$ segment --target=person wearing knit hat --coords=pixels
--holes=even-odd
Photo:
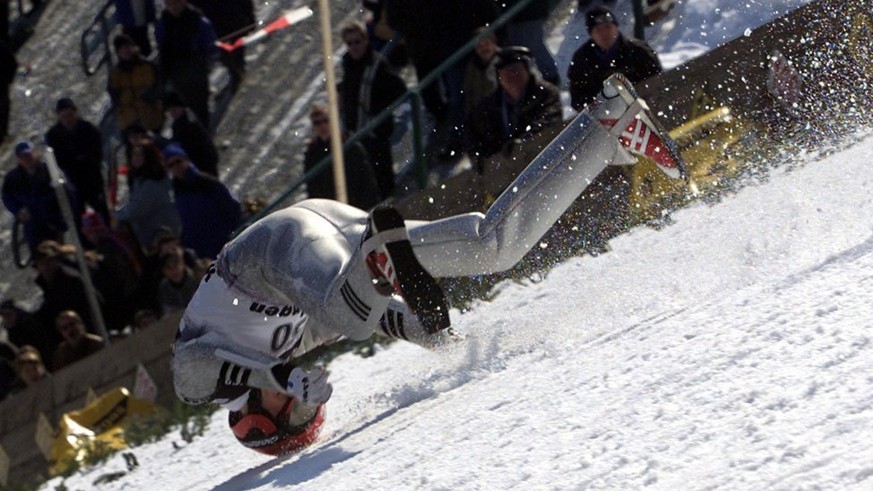
[[[609,8],[602,6],[595,6],[586,12],[586,26],[590,34],[593,27],[600,24],[611,23],[618,27],[619,23],[615,16]]]
[[[651,76],[661,73],[662,68],[657,56],[650,46],[644,41],[624,36],[619,28],[619,21],[611,10],[601,5],[592,8],[585,13],[585,21],[590,39],[574,52],[567,75],[570,85],[571,104],[578,112],[595,99],[605,80],[614,73],[622,73],[631,83],[636,84]]]
[[[55,107],[55,111],[58,113],[68,109],[74,110],[78,110],[78,109],[74,102],[70,97],[64,97],[57,100]]]

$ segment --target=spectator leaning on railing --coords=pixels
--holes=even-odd
[[[95,286],[105,300],[103,311],[105,325],[110,332],[115,333],[122,331],[132,320],[135,307],[134,303],[142,270],[134,246],[126,242],[103,222],[99,215],[90,210],[82,218],[82,233],[95,248],[88,253],[96,259],[91,274]]]
[[[57,121],[45,135],[46,144],[53,149],[58,165],[71,181],[77,192],[80,206],[73,210],[77,219],[83,212],[86,204],[96,211],[108,222],[110,220],[102,171],[103,154],[102,135],[99,129],[93,124],[81,118],[77,107],[72,99],[65,97],[58,100],[55,106]]]
[[[63,234],[67,227],[62,217],[56,193],[51,184],[51,179],[46,163],[40,160],[33,144],[28,141],[21,141],[15,145],[14,149],[17,165],[6,173],[2,187],[2,199],[5,206],[23,226],[24,237],[32,251],[43,240],[62,240]],[[75,193],[68,183],[66,189],[72,206],[75,201]]]
[[[343,79],[339,85],[342,119],[346,131],[350,134],[354,134],[406,92],[406,85],[383,56],[370,45],[365,26],[360,22],[352,22],[342,26],[341,35],[348,51],[342,56]],[[380,194],[383,200],[394,195],[395,181],[391,143],[394,124],[393,115],[375,127],[373,131],[360,140],[366,149],[377,180]]]

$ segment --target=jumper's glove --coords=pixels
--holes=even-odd
[[[332,393],[332,385],[327,381],[329,373],[323,367],[317,367],[312,370],[307,372],[299,367],[294,367],[290,373],[286,385],[286,393],[295,398],[301,403],[308,406],[317,406],[326,402],[330,397]]]

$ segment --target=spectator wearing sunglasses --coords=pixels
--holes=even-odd
[[[363,209],[369,209],[382,199],[377,185],[376,178],[365,148],[360,142],[356,142],[343,152],[348,204]],[[331,156],[331,128],[327,105],[316,103],[311,106],[309,116],[312,127],[312,135],[304,154],[304,171],[309,174],[324,158]],[[333,168],[329,166],[311,177],[307,182],[308,198],[336,199]]]

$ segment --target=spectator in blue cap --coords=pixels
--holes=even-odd
[[[32,251],[43,240],[61,240],[66,229],[55,191],[52,187],[47,165],[38,158],[34,145],[29,141],[19,141],[14,148],[17,166],[6,173],[2,187],[2,196],[3,204],[23,226],[24,237]],[[68,196],[74,200],[73,189],[67,185]]]
[[[212,259],[217,256],[224,244],[241,221],[242,209],[240,203],[218,179],[200,171],[190,159],[182,147],[174,142],[164,147],[163,154],[167,168],[172,177],[176,208],[181,218],[182,226],[181,242],[183,246],[192,248],[199,257]]]

